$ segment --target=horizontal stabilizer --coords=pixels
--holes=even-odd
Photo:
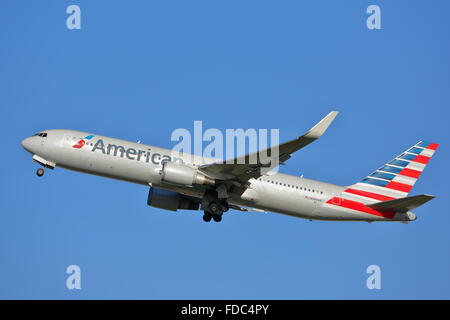
[[[384,210],[392,210],[398,212],[406,212],[414,209],[418,207],[435,198],[435,196],[423,194],[423,195],[412,196],[391,200],[378,202],[373,204],[367,205],[367,207]]]

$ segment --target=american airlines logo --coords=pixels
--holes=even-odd
[[[107,144],[106,146],[102,139],[99,139],[92,148],[91,152],[99,151],[106,155],[111,155],[115,157],[126,158],[130,160],[150,162],[157,165],[166,162],[174,162],[183,163],[183,160],[181,158],[173,157],[155,152],[151,152],[151,149],[143,150],[136,149],[132,147],[126,148],[124,146],[113,144]]]
[[[94,137],[96,136],[94,135],[89,135],[87,136],[83,139],[79,140],[77,143],[72,146],[72,148],[81,149],[86,143],[85,139],[86,140],[89,140],[93,138]]]

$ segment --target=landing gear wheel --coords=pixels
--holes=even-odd
[[[207,213],[206,211],[203,216],[203,221],[208,222],[210,222],[212,218],[211,214]]]
[[[227,212],[229,210],[229,206],[227,202],[225,201],[223,201],[220,206],[221,211],[223,212]]]
[[[41,177],[42,176],[44,175],[44,169],[41,168],[37,169],[37,173],[36,171],[37,176]]]
[[[215,201],[214,201],[210,203],[209,208],[210,212],[214,214],[216,214],[220,212],[220,208],[219,204]]]
[[[213,215],[213,218],[215,222],[221,222],[222,220],[222,215]]]

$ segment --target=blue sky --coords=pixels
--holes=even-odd
[[[240,1],[63,1],[2,1],[0,5],[0,118],[4,137],[0,151],[3,162],[0,184],[0,298],[63,299],[345,299],[450,298],[449,213],[448,158],[450,83],[450,26],[448,1]],[[193,128],[193,120],[202,120],[204,128],[280,128],[281,141],[297,137],[333,108],[342,111],[325,136],[293,156],[280,171],[349,186],[421,139],[442,144],[411,194],[433,193],[437,198],[415,211],[419,218],[411,224],[315,222],[274,214],[229,212],[221,223],[203,223],[200,212],[169,213],[146,205],[147,187],[57,169],[40,178],[35,175],[36,166],[20,144],[20,140],[42,129],[63,128],[82,130],[171,148],[170,135],[175,128]],[[74,263],[82,267],[82,290],[66,289],[66,267]],[[366,267],[374,263],[382,267],[382,290],[366,289]],[[381,6],[382,30],[367,30],[365,9],[372,3]],[[66,7],[78,3],[82,13],[82,30],[66,29]]]

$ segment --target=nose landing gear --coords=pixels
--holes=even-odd
[[[56,164],[56,163],[45,159],[37,155],[33,155],[32,160],[42,166],[43,168],[41,168],[37,169],[36,174],[40,177],[44,175],[44,168],[53,169],[55,168]]]
[[[45,172],[43,168],[39,168],[39,170],[38,168],[36,172],[37,176],[39,176],[40,177],[44,175],[44,171]]]

